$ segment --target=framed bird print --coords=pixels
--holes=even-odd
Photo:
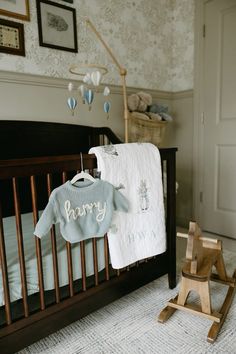
[[[76,21],[76,14],[75,9],[64,5],[49,1],[45,0],[37,0],[38,32],[39,30],[39,42],[40,46],[63,50],[73,52],[78,52],[77,38]]]

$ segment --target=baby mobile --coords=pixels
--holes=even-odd
[[[94,91],[96,91],[101,82],[102,77],[102,73],[98,70],[90,72],[86,72],[83,76],[83,84],[79,85],[77,89],[78,92],[83,104],[88,104],[88,110],[91,111],[94,98]],[[110,90],[108,86],[106,86],[103,91],[103,95],[105,100],[103,106],[104,111],[107,115],[107,119],[109,119],[109,112],[111,107],[111,103],[107,99],[110,93]],[[77,99],[73,96],[69,96],[67,100],[67,104],[70,110],[72,115],[74,115],[75,109],[78,103]],[[70,94],[75,90],[74,84],[71,81],[68,85],[68,90]],[[70,72],[75,73],[78,75],[82,75],[80,73],[76,72],[74,67],[70,67]]]

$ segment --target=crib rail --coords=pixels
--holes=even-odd
[[[35,236],[35,251],[37,259],[38,280],[39,288],[39,307],[30,311],[29,299],[33,295],[29,296],[27,286],[27,278],[25,261],[24,238],[22,224],[22,201],[19,192],[19,180],[23,178],[29,179],[30,189],[30,197],[28,194],[24,197],[31,199],[31,208],[34,226],[37,223],[39,215],[39,201],[41,194],[37,184],[38,178],[44,179],[47,198],[55,187],[53,184],[53,176],[56,175],[64,183],[69,178],[70,174],[81,170],[81,162],[80,155],[72,155],[30,158],[0,161],[0,186],[6,180],[11,182],[12,188],[13,201],[16,224],[16,233],[21,280],[22,294],[22,299],[17,302],[22,302],[23,308],[21,315],[15,318],[12,309],[13,305],[11,299],[8,276],[8,261],[5,248],[5,241],[3,221],[5,203],[0,192],[0,256],[3,288],[4,294],[4,302],[5,322],[1,324],[0,333],[0,338],[5,335],[25,326],[32,321],[35,316],[42,318],[56,310],[56,306],[64,306],[65,301],[73,303],[75,297],[80,293],[87,293],[92,288],[96,289],[104,282],[108,282],[112,279],[121,277],[123,273],[132,272],[132,269],[141,266],[143,262],[138,262],[130,267],[115,272],[110,266],[107,236],[104,234],[104,259],[105,267],[103,276],[101,278],[98,266],[97,238],[92,238],[92,244],[93,262],[94,272],[92,284],[88,284],[88,278],[86,275],[86,254],[84,241],[80,242],[81,276],[81,287],[79,287],[73,276],[73,257],[70,243],[66,242],[68,277],[69,283],[67,296],[62,296],[59,280],[58,258],[56,237],[54,226],[51,230],[51,251],[53,268],[54,284],[54,300],[47,303],[47,292],[44,288],[44,282],[42,249],[41,240]],[[175,165],[175,148],[167,149],[160,149],[162,164],[162,168],[166,169],[167,177],[166,219],[167,235],[167,252],[165,256],[170,260],[168,270],[170,286],[175,287]],[[96,160],[94,155],[83,154],[83,167],[91,172],[96,168]],[[46,198],[43,205],[46,206]]]

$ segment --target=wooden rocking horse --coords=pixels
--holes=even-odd
[[[196,314],[214,321],[208,333],[207,339],[210,344],[214,342],[224,322],[234,297],[236,286],[236,268],[232,277],[228,277],[226,271],[222,253],[222,242],[216,239],[206,238],[201,236],[201,230],[195,222],[190,222],[188,235],[179,233],[176,235],[187,238],[186,260],[182,270],[182,276],[179,294],[168,302],[166,307],[160,312],[158,319],[160,323],[166,322],[177,309]],[[220,311],[218,312],[212,310],[210,292],[210,280],[222,283],[223,284],[229,286],[228,291]],[[189,293],[193,290],[199,294],[201,305],[200,307],[186,303]],[[211,272],[214,265],[218,273],[216,274]]]

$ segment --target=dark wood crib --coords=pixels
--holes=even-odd
[[[63,183],[81,169],[80,153],[82,152],[84,169],[88,169],[92,174],[96,168],[96,156],[87,154],[90,147],[100,145],[121,142],[109,128],[98,128],[69,124],[22,121],[0,121],[0,253],[2,285],[0,281],[0,291],[2,291],[3,304],[0,308],[0,353],[13,353],[103,306],[149,282],[163,275],[168,274],[169,285],[172,289],[176,284],[176,232],[175,209],[175,160],[176,148],[170,148],[160,149],[162,167],[166,174],[166,213],[167,251],[161,255],[140,261],[123,269],[115,270],[110,266],[107,236],[103,238],[103,247],[104,269],[99,269],[97,239],[93,238],[91,242],[93,274],[87,275],[86,270],[86,241],[80,241],[78,254],[81,276],[78,280],[74,278],[75,268],[73,262],[74,252],[70,243],[65,242],[64,248],[66,256],[66,260],[63,266],[66,270],[68,281],[66,285],[60,286],[60,271],[58,265],[59,254],[55,227],[51,228],[50,255],[52,261],[53,287],[49,290],[45,288],[44,260],[42,255],[44,250],[40,239],[32,235],[35,244],[34,255],[36,264],[38,289],[31,294],[28,289],[26,259],[28,259],[27,248],[22,218],[27,214],[32,215],[32,224],[35,225],[39,216],[39,211],[45,209],[51,190]],[[5,229],[5,221],[13,217],[17,257],[21,295],[18,299],[12,300],[9,276],[9,270],[12,264],[7,247],[7,235]]]

